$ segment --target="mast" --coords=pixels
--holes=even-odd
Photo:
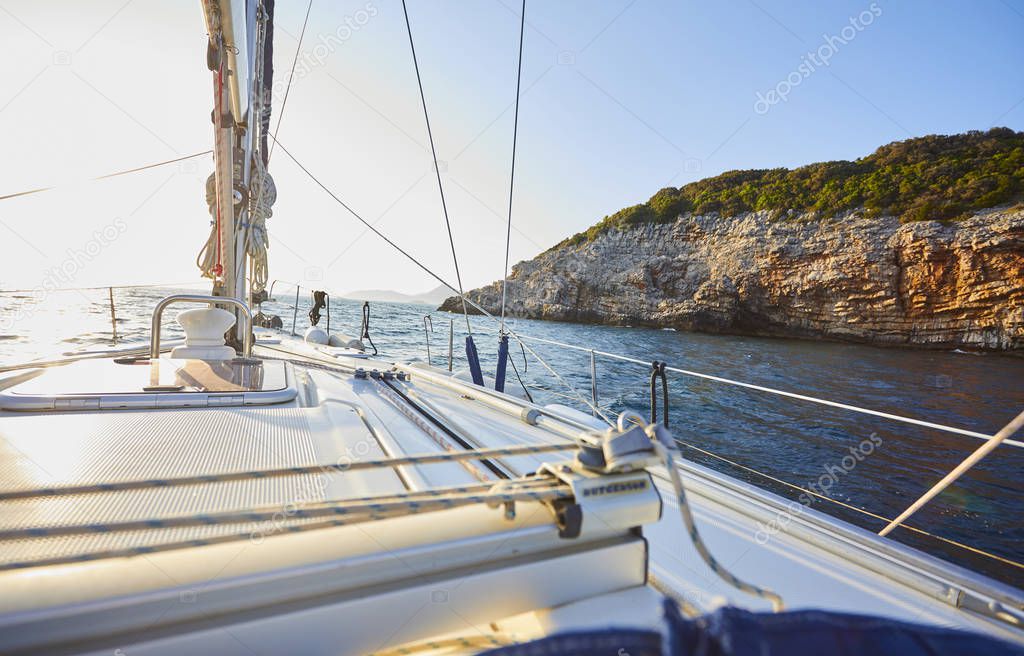
[[[213,294],[249,303],[246,275],[247,256],[246,243],[249,223],[252,162],[259,143],[262,75],[262,54],[266,15],[260,0],[202,0],[209,37],[207,62],[213,79],[214,174],[208,182],[207,195],[213,226],[207,249],[204,275],[213,279]],[[236,338],[238,343],[243,342],[242,321],[236,320]],[[229,310],[238,313],[236,308],[228,306]]]

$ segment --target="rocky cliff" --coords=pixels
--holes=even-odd
[[[957,221],[902,221],[892,216],[867,217],[857,210],[826,219],[789,212],[747,212],[732,216],[683,214],[673,222],[640,224],[604,231],[585,243],[565,243],[513,268],[508,285],[508,310],[511,315],[529,318],[667,327],[708,332],[847,340],[883,345],[1011,350],[1024,348],[1024,205],[980,211]],[[499,311],[502,284],[498,282],[466,294],[490,312]],[[444,310],[462,311],[456,297],[442,304]]]

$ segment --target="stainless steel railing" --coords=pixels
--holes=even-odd
[[[221,297],[205,295],[181,294],[166,297],[157,304],[152,315],[151,329],[150,358],[154,359],[159,358],[162,315],[164,311],[169,305],[177,303],[205,303],[211,306],[222,304],[230,305],[238,309],[245,323],[242,327],[243,331],[243,356],[247,358],[251,357],[253,345],[252,328],[252,315],[247,305],[241,301],[228,297]]]

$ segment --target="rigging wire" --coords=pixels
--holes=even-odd
[[[700,533],[695,522],[692,509],[686,495],[685,489],[680,472],[680,466],[673,454],[678,454],[678,449],[663,448],[663,459],[675,492],[677,504],[684,524],[694,547],[706,565],[718,576],[737,589],[746,593],[769,601],[774,612],[780,612],[785,609],[782,597],[771,589],[761,587],[739,578],[714,557]]]
[[[453,286],[384,234],[341,199],[307,168],[282,144],[278,143],[282,150],[304,173],[336,202],[340,205],[367,228],[422,270],[445,287],[457,294],[466,303],[497,324],[498,318],[488,312],[480,305],[460,292]],[[520,343],[521,347],[536,358],[542,366],[574,395],[577,401],[588,407],[610,425],[613,423],[606,413],[600,408],[584,397],[538,354],[533,348],[528,345],[513,331],[506,328],[506,332]]]
[[[50,289],[45,289],[41,286],[33,289],[0,289],[0,294],[27,293],[46,293],[99,290],[116,289],[114,290],[125,289],[158,288],[165,287],[183,287],[203,285],[203,281],[190,281],[186,282],[160,283],[130,284],[132,285],[104,285],[80,287],[62,287]]]
[[[499,320],[465,295],[448,212],[445,200],[434,140],[432,134],[424,91],[408,14],[406,0],[402,0],[403,12],[427,129],[441,201],[454,263],[458,286],[457,290],[399,248],[399,250],[447,287],[457,292],[462,305],[468,333],[466,342],[467,356],[475,384],[484,385],[472,337],[472,330],[468,316],[467,303],[483,314],[502,325]],[[532,353],[545,368],[607,423],[611,425],[613,421],[599,408],[586,399],[534,351],[520,340],[521,345]],[[520,77],[521,75],[522,43],[523,38],[521,26],[519,62]],[[518,109],[519,84],[517,81],[517,115]],[[525,12],[521,22],[525,24]],[[512,331],[508,331],[509,335],[515,336]],[[370,225],[360,218],[363,224]],[[379,231],[373,230],[377,234],[382,236]]]
[[[403,11],[421,100],[434,166],[443,211],[456,274],[458,290],[461,300],[468,333],[472,337],[472,330],[469,319],[458,260],[445,198],[431,126],[417,58],[406,4],[406,0],[402,0]]]
[[[93,182],[117,177],[191,159],[203,156],[214,152],[209,149],[203,151],[175,158],[115,172],[87,179],[83,182]],[[58,189],[67,185],[53,185],[4,195],[0,196],[0,201],[21,197]]]
[[[912,418],[771,388],[675,367],[665,367],[668,371],[804,401],[934,429],[945,432],[963,435],[991,441],[993,436]],[[384,234],[341,199],[322,182],[291,153],[285,146],[281,145],[282,151],[315,183],[368,229],[445,287],[459,295],[462,301],[497,323],[499,319],[467,297]],[[608,424],[613,424],[601,408],[585,398],[547,363],[534,349],[526,344],[526,339],[576,350],[595,353],[602,356],[650,367],[650,362],[617,354],[589,349],[570,344],[527,335],[522,336],[509,329],[508,334],[512,337],[571,392],[575,395],[576,399],[592,409]],[[1024,447],[1024,442],[1006,438],[1002,443],[1010,446]]]
[[[535,402],[527,387],[522,378],[513,358],[508,354],[508,359],[511,364],[516,375],[518,381],[527,398],[530,403],[535,403]],[[524,361],[525,359],[525,350],[524,352]]]
[[[305,14],[289,75],[281,105],[278,113],[277,122],[273,135],[273,140],[269,147],[267,157],[267,167],[274,151],[277,136],[279,132],[284,112],[289,96],[299,56],[301,52],[301,48],[307,28],[313,0],[309,0]],[[260,191],[262,194],[262,185]]]
[[[891,522],[890,518],[797,485],[745,465],[677,438],[675,439],[680,445],[721,461],[739,469],[808,495],[839,506],[846,509],[880,521]],[[999,562],[1024,570],[1024,563],[1015,561],[980,549],[964,543],[941,536],[913,526],[902,523],[900,527],[915,533]]]
[[[720,383],[822,405],[852,412],[874,416],[894,421],[923,427],[949,433],[971,437],[986,441],[992,440],[994,436],[986,434],[904,416],[837,402],[815,397],[753,384],[695,371],[670,366],[666,366],[667,371]],[[609,352],[592,349],[554,340],[523,334],[516,339],[542,343],[587,353],[591,353],[612,359],[649,367],[650,363],[644,360]],[[1024,447],[1024,442],[1007,438],[1002,444],[1019,448]]]
[[[1024,427],[1024,412],[1021,412],[993,436],[991,440],[982,445],[966,458],[937,483],[879,532],[879,536],[885,536],[952,484],[995,449],[1005,440]]]
[[[457,292],[457,290],[424,265],[417,259],[381,232],[371,223],[365,219],[324,184],[282,144],[272,134],[272,139],[278,144],[283,152],[315,183],[334,200],[371,231],[415,264],[426,273],[451,290]]]
[[[522,0],[519,47],[513,134],[509,190],[508,212],[502,290],[500,320],[500,333],[504,334],[506,303],[506,292],[508,272],[514,191],[515,168],[521,81],[526,1]]]
[[[307,28],[313,0],[309,0],[302,25],[277,119],[272,141],[269,146],[265,162],[260,166],[256,167],[260,177],[259,186],[256,196],[255,203],[249,207],[259,213],[268,184],[268,180],[276,200],[276,191],[269,177],[269,165],[274,149],[293,81],[296,68]],[[255,235],[251,225],[246,230],[245,242],[247,251],[253,262],[253,269],[257,269],[257,281],[261,283],[261,289],[265,286],[268,270],[266,251],[269,245],[265,229],[261,226],[266,217],[260,223],[260,235]],[[241,261],[236,264],[236,278],[241,267]],[[255,223],[251,216],[249,224]],[[261,111],[264,103],[260,102]]]

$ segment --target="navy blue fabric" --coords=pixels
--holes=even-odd
[[[495,378],[495,391],[504,392],[505,381],[506,377],[506,368],[508,356],[508,335],[501,335],[499,339],[498,356]]]
[[[978,634],[875,617],[820,611],[799,611],[780,613],[753,613],[730,606],[696,619],[683,619],[674,603],[665,602],[666,636],[651,632],[611,629],[603,631],[561,634],[529,643],[500,648],[485,653],[490,656],[581,656],[585,654],[616,656],[816,656],[1024,656],[1024,648]]]
[[[484,387],[484,380],[477,350],[473,339],[471,335],[467,335],[465,342],[467,359],[474,384]]]
[[[512,645],[484,652],[488,656],[662,656],[662,636],[655,632],[621,629],[608,629],[603,631],[580,632],[559,634],[527,643]]]
[[[1024,656],[1024,648],[974,633],[867,616],[820,611],[799,611],[779,613],[753,613],[730,606],[693,620],[682,619],[674,604],[666,604],[666,619],[669,628],[665,656],[770,656],[796,654],[827,654],[837,656],[869,655],[930,656]]]

